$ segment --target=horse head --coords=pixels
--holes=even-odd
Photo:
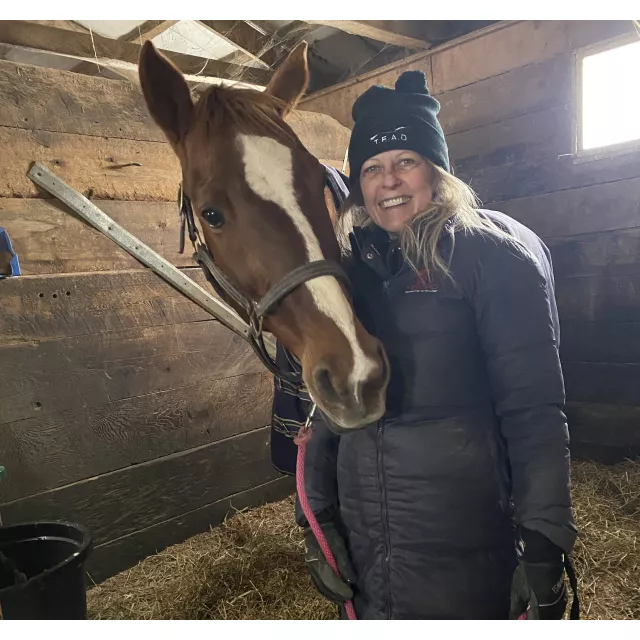
[[[334,229],[326,188],[324,167],[305,147],[285,120],[307,88],[309,77],[306,42],[297,46],[275,73],[264,91],[213,85],[194,103],[188,85],[179,70],[148,41],[142,48],[139,67],[141,87],[151,115],[165,135],[181,164],[184,190],[215,263],[235,289],[250,300],[257,301],[291,273],[308,264],[323,261],[340,262],[341,253]],[[340,428],[356,429],[378,419],[384,412],[389,366],[382,344],[365,330],[354,313],[348,287],[333,274],[310,277],[283,295],[264,318],[264,328],[276,336],[280,343],[298,358],[302,368],[302,377],[314,401]],[[242,315],[244,310],[228,297],[226,301]]]

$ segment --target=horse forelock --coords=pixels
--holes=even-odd
[[[205,123],[209,135],[217,137],[224,136],[234,136],[238,133],[258,135],[268,135],[289,146],[293,146],[298,140],[296,134],[280,115],[284,107],[284,103],[276,97],[250,89],[243,89],[221,86],[212,86],[202,96],[195,107],[195,123]]]

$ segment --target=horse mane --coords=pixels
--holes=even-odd
[[[268,132],[281,142],[293,147],[299,141],[297,136],[281,116],[285,107],[285,103],[279,99],[268,94],[251,89],[232,88],[214,85],[205,92],[195,106],[196,110],[196,122],[203,117],[211,134],[215,135],[221,130],[227,129],[231,126],[241,133],[252,135],[264,135]]]

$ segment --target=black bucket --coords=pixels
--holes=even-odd
[[[92,547],[90,532],[80,525],[66,522],[36,522],[0,527],[0,605],[4,619],[23,620],[71,620],[86,619],[86,589],[84,564]]]

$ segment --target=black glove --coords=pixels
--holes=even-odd
[[[527,620],[561,620],[565,612],[568,598],[564,577],[565,565],[563,551],[539,533],[523,530],[522,535],[525,547],[513,576],[511,595],[510,619],[516,619],[525,612]]]
[[[335,603],[341,604],[353,598],[353,592],[350,585],[356,582],[356,576],[349,557],[344,539],[338,531],[334,522],[330,521],[320,524],[337,564],[342,580],[337,576],[327,561],[310,527],[305,527],[304,532],[306,547],[305,559],[312,580],[317,590],[326,598]]]

